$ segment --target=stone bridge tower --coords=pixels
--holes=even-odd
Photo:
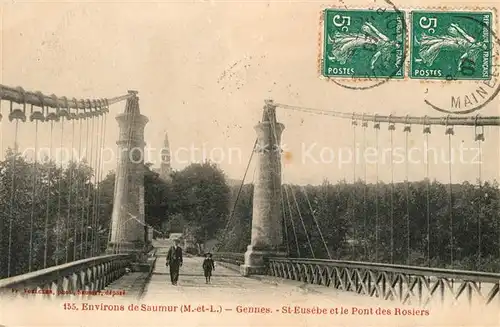
[[[136,91],[128,91],[132,96],[127,99],[125,112],[116,117],[120,128],[118,144],[118,161],[115,179],[114,198],[112,217],[111,238],[108,245],[107,253],[143,253],[147,242],[147,235],[145,226],[144,205],[144,128],[148,121],[147,117],[140,114],[139,101]]]
[[[267,256],[286,255],[281,250],[283,243],[283,236],[281,216],[281,135],[285,125],[276,121],[276,108],[272,101],[268,99],[264,108],[262,121],[254,127],[257,133],[257,144],[254,151],[257,158],[257,165],[256,178],[254,186],[251,244],[247,247],[244,264],[240,268],[240,272],[245,276],[253,274],[262,274],[266,268],[265,260]]]

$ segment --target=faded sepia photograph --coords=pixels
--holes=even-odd
[[[188,326],[500,326],[500,30],[498,2],[409,0],[265,1],[1,1],[0,6],[0,327]]]

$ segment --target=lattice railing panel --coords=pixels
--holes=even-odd
[[[217,261],[223,262],[235,265],[240,265],[244,263],[244,254],[240,253],[239,253],[218,252],[217,252],[213,254],[213,259]]]
[[[295,280],[302,282],[330,287],[340,290],[399,302],[403,304],[427,306],[437,303],[454,305],[465,302],[471,305],[489,305],[493,303],[500,306],[500,274],[494,273],[475,272],[393,265],[330,260],[298,259],[270,258],[268,272],[271,276]]]

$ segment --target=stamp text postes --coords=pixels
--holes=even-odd
[[[326,9],[323,16],[324,21],[323,60],[322,75],[328,78],[367,78],[371,79],[388,78],[400,79],[404,78],[404,57],[405,45],[404,12],[391,10],[378,11],[374,10],[358,10]]]
[[[491,76],[492,57],[491,34],[491,28],[492,14],[488,12],[454,12],[448,11],[444,12],[430,11],[411,11],[410,18],[411,39],[410,44],[410,78],[432,80],[489,80]],[[477,24],[476,20],[481,22],[484,24]]]

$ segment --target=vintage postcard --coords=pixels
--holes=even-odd
[[[500,60],[499,1],[362,0],[314,1],[60,1],[0,1],[0,327],[193,326],[500,326]]]

